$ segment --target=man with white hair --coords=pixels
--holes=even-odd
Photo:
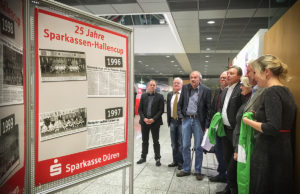
[[[181,91],[183,82],[181,78],[177,77],[173,80],[173,91],[168,93],[167,98],[167,119],[168,125],[170,128],[171,145],[172,149],[173,162],[168,165],[168,167],[174,167],[178,166],[178,169],[181,170],[183,161],[182,154],[182,134],[181,136],[182,124],[181,119],[178,118],[177,109],[178,102],[181,94]]]

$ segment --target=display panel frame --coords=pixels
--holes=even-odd
[[[25,73],[26,69],[25,62],[25,51],[24,47],[25,43],[24,22],[24,0],[13,0],[9,1],[3,0],[1,3],[0,16],[1,20],[0,41],[0,100],[0,163],[1,167],[0,172],[0,193],[23,193],[24,191],[25,163],[26,151],[25,152],[26,142],[26,113],[25,115],[26,105],[25,101],[26,99],[26,84]]]
[[[30,154],[31,162],[30,169],[31,185],[30,192],[35,193],[45,193],[55,191],[76,184],[86,181],[99,176],[105,174],[127,167],[131,167],[130,174],[132,178],[133,146],[133,133],[132,129],[133,125],[133,111],[130,104],[133,103],[133,96],[131,95],[133,79],[133,69],[132,65],[133,57],[133,34],[132,29],[97,17],[60,3],[48,1],[40,1],[39,4],[30,4],[30,14],[32,19],[33,17],[35,22],[31,22],[31,29],[34,29],[34,34],[31,38],[31,44],[35,44],[32,47],[36,55],[31,55],[31,61],[35,61],[35,68],[32,67],[32,73],[34,76],[34,86],[32,89],[34,109],[32,111],[31,136],[35,136],[35,141],[30,143],[31,152]],[[38,41],[38,27],[37,23],[38,13],[46,14],[77,23],[106,31],[116,35],[120,35],[126,38],[126,56],[123,62],[126,73],[126,85],[125,108],[123,105],[123,112],[125,123],[125,141],[120,143],[119,142],[95,149],[89,149],[76,153],[65,155],[71,158],[84,158],[94,153],[99,152],[103,153],[110,152],[114,149],[124,152],[122,157],[116,160],[111,160],[111,162],[103,163],[96,168],[89,168],[69,176],[61,176],[55,179],[49,179],[49,176],[44,176],[46,171],[52,169],[55,175],[57,167],[63,166],[61,158],[66,156],[51,157],[44,160],[40,160],[39,146],[41,142],[39,136],[40,121],[39,116],[41,112],[48,112],[46,111],[40,111],[40,79],[41,77],[39,65],[39,57],[38,53],[40,48]],[[103,107],[103,113],[105,118],[105,109],[115,107]],[[87,108],[88,120],[94,120],[89,118],[89,108]],[[55,112],[68,112],[60,109]],[[90,98],[89,101],[94,101],[96,98]],[[74,82],[85,82],[81,80],[79,81],[71,81]],[[119,97],[114,98],[117,102]],[[33,33],[31,30],[31,36]],[[67,109],[71,107],[66,107]]]

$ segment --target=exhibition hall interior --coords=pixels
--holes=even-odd
[[[183,86],[190,83],[190,74],[195,71],[201,72],[201,84],[212,90],[208,98],[210,104],[220,87],[220,74],[232,66],[238,66],[243,76],[247,76],[248,64],[263,55],[270,54],[278,57],[288,66],[290,81],[283,83],[291,92],[298,107],[300,106],[300,93],[298,84],[300,80],[299,56],[300,2],[296,0],[0,0],[1,7],[0,70],[0,193],[113,194],[117,193],[174,194],[214,194],[227,189],[227,193],[250,193],[240,190],[236,192],[229,189],[225,179],[212,181],[220,172],[216,149],[203,129],[202,135],[206,140],[201,143],[202,166],[198,169],[199,150],[195,148],[196,139],[190,136],[190,165],[175,160],[173,135],[170,128],[170,116],[177,119],[177,111],[169,107],[168,103],[174,105],[175,93],[175,78],[181,78]],[[294,169],[294,183],[300,182],[299,152],[300,148],[300,116],[297,114],[292,134],[292,142]],[[162,112],[162,119],[140,116],[143,108],[155,103],[156,93],[161,97],[160,105],[151,108],[150,112],[158,107]],[[145,122],[159,122],[158,137],[151,127],[148,144],[145,143]],[[294,193],[300,193],[300,186],[295,184]],[[189,115],[190,120],[201,116]],[[155,89],[151,85],[151,80],[155,80]],[[209,110],[210,120],[214,115]],[[148,107],[145,114],[150,115]],[[188,169],[188,174],[181,173]]]

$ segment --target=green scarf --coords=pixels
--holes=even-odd
[[[216,136],[217,136],[221,137],[226,136],[224,129],[223,123],[222,116],[220,112],[216,112],[218,113],[215,113],[210,124],[208,132],[208,135],[210,143],[215,145],[216,143]]]
[[[254,132],[253,128],[241,121],[240,135],[239,140],[238,148],[237,175],[238,193],[241,194],[249,194],[250,178],[250,161],[251,155],[253,151],[254,145]],[[243,114],[243,118],[246,117],[251,120],[253,120],[253,113],[251,112],[247,112]]]

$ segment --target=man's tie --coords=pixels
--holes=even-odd
[[[175,101],[174,99],[173,106],[173,118],[176,119],[177,119],[177,106],[178,96],[178,92],[176,92]]]

